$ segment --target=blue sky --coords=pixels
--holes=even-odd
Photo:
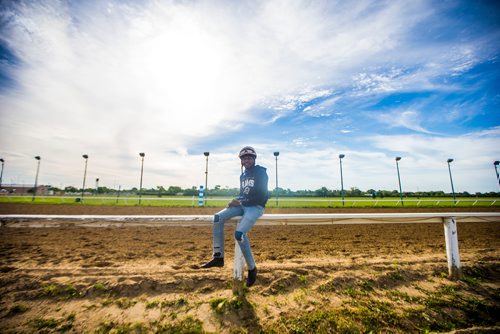
[[[0,12],[0,155],[5,161],[3,183],[33,183],[36,169],[35,155],[42,156],[39,183],[59,186],[82,185],[84,162],[81,154],[89,154],[87,184],[99,177],[102,187],[138,187],[140,167],[139,152],[145,152],[144,187],[177,185],[183,187],[205,184],[205,151],[209,151],[209,186],[237,187],[239,170],[238,151],[244,145],[253,145],[259,153],[258,163],[267,167],[273,189],[276,169],[273,151],[279,151],[279,185],[287,189],[340,189],[339,153],[344,154],[344,186],[363,189],[398,189],[395,156],[403,157],[399,163],[403,191],[451,190],[446,159],[453,158],[451,166],[456,191],[481,192],[498,191],[493,162],[500,159],[499,81],[500,6],[494,1],[366,1],[1,1]]]

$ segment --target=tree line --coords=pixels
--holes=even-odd
[[[85,188],[85,194],[108,195],[120,193],[124,195],[133,195],[156,196],[160,197],[165,196],[198,196],[199,192],[198,187],[184,188],[177,186],[170,186],[166,188],[162,185],[155,188],[143,188],[141,192],[135,187],[128,189],[114,189],[106,187],[90,188]],[[342,191],[338,189],[329,189],[325,186],[315,190],[295,190],[279,188],[273,189],[269,192],[271,197],[301,197],[342,197]],[[400,197],[399,190],[380,190],[370,189],[363,191],[356,187],[344,190],[344,197],[369,197],[373,198],[396,197]],[[222,187],[217,185],[213,188],[209,188],[207,192],[208,196],[234,197],[239,194],[239,188]],[[417,192],[403,192],[403,197],[443,197],[452,196],[452,194],[441,191],[419,191]],[[485,193],[477,192],[472,194],[466,191],[456,193],[456,196],[463,197],[495,197],[499,196],[499,192],[489,192]],[[82,194],[82,188],[78,188],[71,186],[61,189],[54,187],[49,187],[54,193],[75,194]]]

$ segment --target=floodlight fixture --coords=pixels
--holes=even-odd
[[[1,165],[0,180],[0,188],[1,188],[3,176],[4,165],[4,161],[5,162],[3,158],[0,158]]]
[[[86,177],[87,168],[88,160],[89,156],[87,154],[83,154],[82,156],[85,160],[85,164],[84,171],[83,181],[81,197],[81,203],[83,203],[85,189]]]
[[[342,160],[345,156],[345,154],[339,154],[340,169],[341,181],[341,191],[342,205],[344,208],[344,194],[343,177],[342,164]]]
[[[276,207],[278,207],[279,196],[278,191],[279,193],[278,186],[278,160],[279,152],[277,151],[272,154],[275,156],[276,180],[276,189],[275,187],[276,195]]]
[[[37,165],[35,181],[33,191],[32,201],[34,201],[36,196],[38,179],[40,164],[41,157],[40,156],[36,156],[34,157],[37,161]]]
[[[494,166],[497,179],[497,182],[500,188],[500,182],[499,173],[497,167],[500,163],[500,161],[494,161]],[[2,165],[2,171],[3,169],[3,163]]]
[[[450,180],[452,189],[454,205],[456,205],[456,195],[454,190],[454,186],[452,176],[451,170],[450,163],[454,161],[454,159],[450,158],[447,161],[448,165]]]
[[[399,186],[399,190],[401,205],[404,206],[404,204],[402,194],[401,180],[400,178],[399,165],[398,163],[401,159],[401,157],[396,157],[395,159],[397,168],[398,180]]]
[[[204,200],[204,204],[206,207],[207,201],[207,196],[208,188],[207,190],[208,178],[208,160],[210,153],[207,151],[203,153],[206,158],[206,162],[205,177],[205,186],[203,194]]]
[[[141,204],[142,196],[142,191],[143,173],[143,169],[145,153],[144,152],[140,152],[139,155],[141,158],[141,167],[140,180],[139,197],[139,205]]]

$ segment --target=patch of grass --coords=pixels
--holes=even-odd
[[[330,281],[317,287],[317,289],[320,293],[331,292],[335,292],[337,289],[337,285],[334,281]]]
[[[109,298],[102,300],[101,303],[102,306],[108,306],[113,304],[114,302],[114,300]]]
[[[353,298],[356,298],[358,296],[358,292],[355,286],[349,285],[343,292],[347,295]]]
[[[294,301],[298,303],[302,303],[306,302],[306,299],[309,293],[309,290],[305,288],[301,288],[299,291],[294,294],[293,299]]]
[[[476,278],[474,279],[483,280],[487,280],[491,278],[492,276],[492,268],[485,266],[475,265],[477,266],[468,266],[463,268],[463,273],[465,277]]]
[[[159,307],[160,303],[160,301],[158,300],[154,300],[146,302],[145,307],[147,309],[151,309]]]
[[[78,297],[82,294],[73,286],[69,285],[63,288],[63,294],[69,297],[70,298],[74,297]]]
[[[58,294],[59,290],[57,286],[55,285],[48,285],[43,287],[43,291],[42,294],[46,296],[55,296]]]
[[[403,332],[407,332],[407,327],[401,314],[397,313],[395,307],[390,303],[384,302],[371,299],[367,300],[356,300],[350,305],[345,305],[338,309],[321,307],[313,311],[301,315],[282,318],[264,330],[267,333],[301,333],[305,334],[314,333],[369,333],[392,332],[398,332],[398,328]]]
[[[464,275],[461,280],[471,286],[478,286],[478,285],[481,280],[482,279],[474,277],[466,276]]]
[[[297,277],[299,282],[302,284],[307,284],[307,275],[298,275]]]
[[[363,295],[367,295],[375,291],[374,284],[373,280],[362,280],[348,279],[341,277],[330,280],[324,284],[320,285],[317,289],[320,293],[333,292],[345,294],[353,298]]]
[[[105,284],[101,283],[96,283],[93,287],[94,290],[100,292],[104,292],[108,291],[108,287]]]
[[[357,309],[349,310],[352,316],[361,323],[366,330],[366,332],[379,332],[386,328],[398,327],[401,321],[401,317],[395,310],[393,304],[386,302],[375,300],[374,299],[361,303]]]
[[[76,318],[76,314],[72,313],[63,319],[47,318],[36,318],[30,321],[30,325],[36,330],[40,332],[44,332],[47,331],[51,332],[55,330],[56,331],[62,333],[69,331],[73,328],[73,323]]]
[[[427,290],[417,286],[415,287],[423,295],[412,296],[405,292],[379,286],[374,287],[375,283],[371,280],[354,280],[340,277],[323,284],[317,290],[321,292],[333,292],[345,294],[352,298],[344,299],[342,306],[333,308],[325,301],[316,305],[312,311],[306,313],[295,310],[263,328],[263,332],[279,334],[284,333],[377,333],[384,332],[407,333],[419,332],[423,333],[432,331],[441,332],[477,326],[494,326],[498,324],[500,311],[496,289],[486,294],[478,295],[475,288],[468,289],[469,285],[448,282],[435,289]],[[388,302],[380,299],[381,295],[388,296]],[[397,268],[390,273],[396,272],[405,275]],[[385,277],[392,279],[388,273]]]
[[[198,319],[192,317],[188,317],[178,322],[160,325],[156,332],[158,334],[185,334],[183,333],[198,334],[198,333],[202,334],[207,333],[203,329],[202,322]]]
[[[446,286],[442,286],[439,292],[440,293],[444,295],[445,294],[449,295],[454,297],[457,296],[457,290],[459,289],[458,286],[452,285],[444,285]]]
[[[334,332],[356,333],[355,328],[345,323],[341,320],[341,316],[338,312],[329,310],[318,310],[295,317],[294,316],[280,319],[274,324],[265,328],[264,332],[269,333],[294,333],[298,334],[321,333],[336,333]]]
[[[101,322],[94,332],[96,334],[106,334],[110,333],[117,334],[130,334],[128,333],[139,334],[148,333],[148,329],[142,322],[137,322],[133,324],[129,323],[119,324],[113,321],[107,322]]]
[[[404,281],[405,279],[404,275],[403,275],[401,270],[397,268],[396,270],[392,271],[387,274],[391,279],[400,281]]]
[[[240,298],[236,297],[233,297],[229,299],[227,298],[216,298],[209,301],[209,303],[211,307],[216,313],[221,314],[231,311],[241,309],[243,303]]]
[[[127,309],[135,305],[137,302],[136,300],[125,298],[113,299],[111,298],[107,298],[101,301],[101,305],[105,307],[108,306],[115,304],[118,307],[122,309]]]
[[[73,323],[76,319],[76,314],[74,313],[70,313],[66,318],[64,322],[62,322],[58,330],[59,332],[63,332],[63,333],[72,329],[73,327]]]
[[[83,293],[82,293],[76,289],[73,285],[64,285],[60,286],[51,284],[43,287],[43,289],[41,295],[47,297],[55,297],[59,299],[67,299],[79,297],[83,295]]]
[[[16,304],[10,308],[8,312],[8,316],[13,316],[15,315],[24,313],[29,310],[29,307],[26,306],[22,304]]]
[[[427,296],[421,299],[421,308],[411,316],[419,322],[422,329],[433,331],[447,331],[462,327],[471,327],[474,325],[489,326],[498,324],[500,309],[496,300],[491,300],[481,299],[462,292],[459,286],[452,285],[441,286],[437,291],[427,291],[423,290]]]
[[[148,328],[144,324],[139,322],[133,324],[129,323],[119,324],[112,322],[110,323],[101,323],[99,330],[95,333],[104,334],[110,333],[117,334],[130,334],[128,333],[139,334],[148,333]]]
[[[373,282],[374,281],[368,280],[363,280],[357,284],[358,286],[361,290],[363,292],[366,294],[368,294],[374,291]]]
[[[59,321],[53,318],[36,318],[31,321],[31,323],[32,327],[36,330],[49,329],[54,329],[59,326]]]
[[[120,298],[114,301],[116,302],[114,302],[119,308],[123,309],[127,309],[135,305],[137,302],[133,300],[126,298]]]
[[[421,303],[421,298],[416,296],[410,296],[408,293],[399,291],[400,290],[389,290],[385,292],[387,296],[390,300],[398,302],[402,300],[408,303]]]
[[[450,331],[462,326],[464,324],[458,319],[454,319],[450,316],[445,311],[441,314],[425,308],[426,307],[418,307],[405,311],[403,314],[407,322],[412,325],[413,329],[417,331],[422,333],[437,332]]]
[[[169,307],[173,307],[180,308],[180,307],[188,305],[188,301],[186,298],[182,297],[176,300],[166,300],[161,302],[160,307],[162,308]]]
[[[72,322],[75,320],[76,320],[76,315],[75,313],[71,313],[71,314],[67,316],[66,320]]]
[[[143,323],[139,322],[135,322],[137,323],[132,324],[132,328],[134,332],[134,334],[140,334],[147,333],[148,331],[147,327]]]
[[[110,333],[110,331],[114,329],[116,325],[113,321],[109,321],[111,322],[101,322],[98,326],[95,331],[95,334],[106,334]]]

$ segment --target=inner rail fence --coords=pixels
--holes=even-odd
[[[462,272],[460,260],[457,230],[457,219],[465,223],[486,222],[500,223],[500,212],[439,212],[435,213],[373,213],[351,214],[265,214],[257,220],[258,225],[262,223],[280,225],[307,224],[330,224],[334,225],[355,224],[425,223],[442,223],[444,227],[444,233],[449,275],[450,279],[458,279],[462,277]],[[213,215],[48,215],[9,214],[0,216],[1,228],[12,227],[56,227],[65,226],[92,227],[127,226],[152,226],[173,225],[180,226],[203,225],[211,225]],[[238,244],[235,241],[235,248],[234,269],[233,273],[235,292],[240,293],[243,285],[244,259]],[[234,222],[239,218],[233,218]]]
[[[454,202],[453,198],[440,197],[436,198],[403,198],[403,201],[399,198],[346,198],[343,200],[339,198],[305,198],[286,197],[280,198],[277,202],[275,198],[269,198],[267,206],[272,207],[314,206],[319,207],[380,207],[437,207],[441,206],[494,207],[500,207],[500,198],[496,197],[490,198],[457,198]],[[154,197],[142,196],[141,198],[137,196],[105,196],[85,195],[84,197],[76,196],[46,196],[37,195],[33,201],[33,195],[0,195],[0,203],[31,203],[70,204],[77,203],[93,205],[132,205],[155,206],[189,206],[194,207],[199,206],[199,200],[198,196],[188,196]],[[206,201],[202,202],[204,206],[223,206],[233,198],[227,197],[207,197]]]

